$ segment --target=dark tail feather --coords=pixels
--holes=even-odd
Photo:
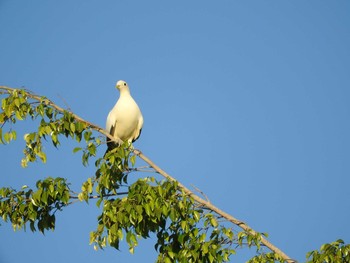
[[[103,157],[105,157],[108,152],[118,147],[119,145],[118,143],[111,141],[107,136],[107,148],[105,153]]]

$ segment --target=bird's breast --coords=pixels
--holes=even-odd
[[[116,117],[115,132],[114,136],[117,136],[124,141],[128,140],[134,136],[136,129],[138,129],[138,124],[141,114],[140,110],[138,106],[135,101],[131,98],[132,99],[127,99],[119,100],[112,111],[113,111]]]

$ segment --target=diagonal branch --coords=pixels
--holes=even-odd
[[[184,191],[187,195],[191,196],[195,201],[209,209],[232,223],[236,225],[248,233],[252,235],[256,235],[258,233],[254,230],[244,222],[236,218],[220,209],[214,205],[210,202],[201,198],[163,170],[152,161],[139,150],[135,149],[132,149],[132,152],[144,161],[158,173],[167,179],[171,181],[176,181],[180,189]],[[113,141],[118,143],[122,143],[121,139],[117,139],[112,136],[105,130],[97,125],[87,121],[75,114],[68,110],[63,109],[50,100],[44,97],[27,92],[26,95],[30,98],[38,101],[42,103],[55,109],[60,112],[69,112],[74,119],[85,124],[90,128],[104,135]],[[261,243],[268,247],[272,251],[281,256],[286,262],[290,263],[297,262],[292,259],[282,251],[271,243],[265,238],[261,235]],[[15,89],[4,86],[0,86],[0,90],[3,90],[9,93],[15,90]]]
[[[85,120],[79,116],[70,111],[63,108],[55,104],[55,103],[48,99],[42,96],[36,95],[32,93],[26,91],[26,95],[30,98],[53,108],[60,112],[69,112],[73,118],[74,118],[78,121],[84,123],[90,128],[104,135],[113,141],[117,142],[118,143],[122,143],[121,139],[117,139],[112,136],[105,130],[97,125]],[[0,86],[0,90],[4,90],[8,93],[15,90],[17,89],[7,87],[5,86]]]
[[[169,180],[177,182],[179,187],[187,194],[193,198],[196,201],[219,215],[220,215],[232,223],[238,226],[247,232],[252,235],[256,235],[258,233],[250,227],[243,221],[239,220],[227,213],[217,207],[210,202],[203,199],[198,196],[186,187],[172,177],[154,163],[140,151],[134,148],[134,153],[138,156],[153,168],[160,174]],[[278,254],[287,262],[292,263],[297,261],[292,259],[262,236],[261,237],[261,243],[277,254]]]

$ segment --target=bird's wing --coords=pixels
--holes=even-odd
[[[114,131],[116,124],[116,115],[112,112],[114,112],[114,107],[109,113],[107,117],[106,124],[106,129],[112,136],[114,135]]]
[[[137,129],[135,133],[135,135],[132,141],[133,142],[135,142],[140,136],[142,131],[143,123],[143,117],[140,111],[140,114],[138,124]]]
[[[117,118],[116,120],[116,115],[113,113],[114,109],[114,107],[109,113],[107,117],[106,124],[106,129],[113,137],[114,135],[116,126]],[[111,141],[107,136],[107,143],[108,149],[113,148],[115,144],[116,143],[112,142]]]

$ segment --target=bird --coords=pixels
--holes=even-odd
[[[106,125],[106,130],[117,140],[126,141],[130,144],[138,139],[141,133],[143,125],[143,116],[139,107],[133,98],[132,98],[128,84],[124,80],[119,80],[116,84],[116,88],[119,90],[120,94],[119,98],[114,106],[107,116]],[[112,141],[107,137],[107,145],[108,147],[106,153],[115,148],[119,146],[119,144]]]

